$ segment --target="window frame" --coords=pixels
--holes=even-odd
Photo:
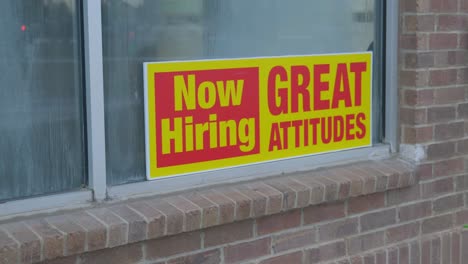
[[[103,64],[101,1],[89,0],[84,0],[82,5],[83,17],[84,61],[86,84],[86,127],[88,171],[88,187],[82,190],[11,201],[0,204],[0,220],[21,215],[90,206],[94,202],[102,202],[107,199],[124,200],[137,197],[155,195],[225,183],[229,183],[261,178],[277,174],[302,171],[354,161],[386,158],[398,152],[399,137],[398,100],[398,44],[399,10],[398,1],[384,1],[382,8],[385,15],[383,30],[383,49],[385,61],[382,71],[385,76],[383,81],[385,98],[384,118],[383,122],[385,135],[382,143],[370,147],[302,157],[207,172],[195,173],[189,176],[181,176],[164,178],[153,181],[146,181],[115,186],[107,186],[106,165]]]

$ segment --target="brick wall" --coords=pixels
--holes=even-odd
[[[222,188],[197,195],[185,194],[180,198],[165,198],[168,204],[158,205],[165,217],[161,218],[150,206],[137,203],[109,209],[93,209],[84,214],[72,215],[73,220],[86,230],[81,233],[48,218],[47,222],[65,234],[60,242],[62,253],[53,256],[67,256],[46,263],[153,263],[157,264],[190,263],[342,263],[383,264],[398,263],[425,264],[468,263],[468,232],[462,226],[468,223],[468,175],[467,171],[468,137],[468,0],[400,0],[400,115],[402,156],[417,166],[416,177],[409,177],[404,170],[395,175],[395,165],[364,165],[333,168],[324,178],[322,170],[313,181],[324,188],[314,186],[304,177],[292,176],[266,182],[267,188],[260,183],[250,189],[259,190],[261,195],[246,190],[233,192]],[[41,227],[26,223],[41,239],[37,244],[15,232],[12,226],[0,226],[0,263],[8,258],[27,263],[47,259],[47,254],[54,254],[53,236],[62,237],[44,229],[45,234],[38,234]],[[2,240],[2,231],[10,236]],[[115,218],[110,217],[106,210],[111,211]],[[105,231],[101,232],[100,225],[105,225]],[[29,243],[21,243],[20,238]],[[76,248],[76,240],[81,247]]]

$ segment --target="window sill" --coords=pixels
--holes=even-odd
[[[48,216],[17,222],[0,224],[0,259],[13,259],[12,264],[18,259],[32,259],[33,263],[127,244],[221,225],[252,218],[257,218],[278,213],[348,198],[410,186],[417,182],[415,167],[396,158],[377,161],[368,161],[270,178],[194,191],[194,190],[172,195],[140,199],[117,204],[105,204],[99,208],[85,209],[54,216]]]

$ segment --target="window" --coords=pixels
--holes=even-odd
[[[154,191],[155,184],[160,188],[181,184],[188,187],[207,182],[206,178],[188,177],[165,179],[154,184],[145,182],[145,135],[143,62],[260,57],[266,56],[301,55],[373,51],[373,150],[384,141],[384,110],[383,49],[385,9],[381,0],[339,0],[319,1],[297,0],[148,0],[5,0],[0,2],[0,71],[0,202],[53,193],[72,194],[74,190],[86,190],[87,196],[76,196],[80,202],[88,200],[92,189],[96,199],[104,199],[105,194],[125,196]],[[296,168],[310,162],[321,163],[341,160],[340,152],[315,156],[307,160],[301,158],[267,164],[268,170],[225,170],[209,177],[222,181],[229,180],[241,174],[256,177],[283,171],[285,165]],[[387,109],[397,103],[386,100]],[[54,206],[41,201],[39,207]],[[102,106],[103,113],[90,106]],[[0,203],[0,212],[8,212]],[[93,138],[95,132],[103,137]],[[63,200],[63,205],[70,201]]]
[[[147,1],[114,0],[102,2],[105,103],[106,115],[107,179],[110,186],[145,180],[145,155],[143,93],[143,81],[142,66],[143,62],[224,58],[233,58],[286,55],[299,55],[365,51],[370,49],[374,50],[375,72],[379,72],[381,56],[381,22],[375,19],[382,19],[380,1],[368,0],[347,0],[319,1],[297,0],[290,1],[272,0],[229,0],[225,1],[211,0],[157,0]],[[381,77],[376,73],[374,107],[375,113],[382,113]],[[374,143],[381,142],[381,114],[376,114],[374,118]]]
[[[0,2],[0,30],[3,34],[0,38],[0,150],[0,201],[36,195],[66,191],[81,188],[86,179],[83,108],[83,92],[81,64],[80,9],[77,1],[55,0],[5,0]]]

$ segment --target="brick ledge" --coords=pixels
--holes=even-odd
[[[145,199],[72,212],[54,216],[48,216],[17,222],[0,224],[0,260],[6,260],[6,263],[32,263],[89,252],[196,230],[264,216],[323,203],[410,186],[417,182],[414,166],[397,159],[361,162],[301,173],[291,174],[244,183],[218,187],[170,196]]]

